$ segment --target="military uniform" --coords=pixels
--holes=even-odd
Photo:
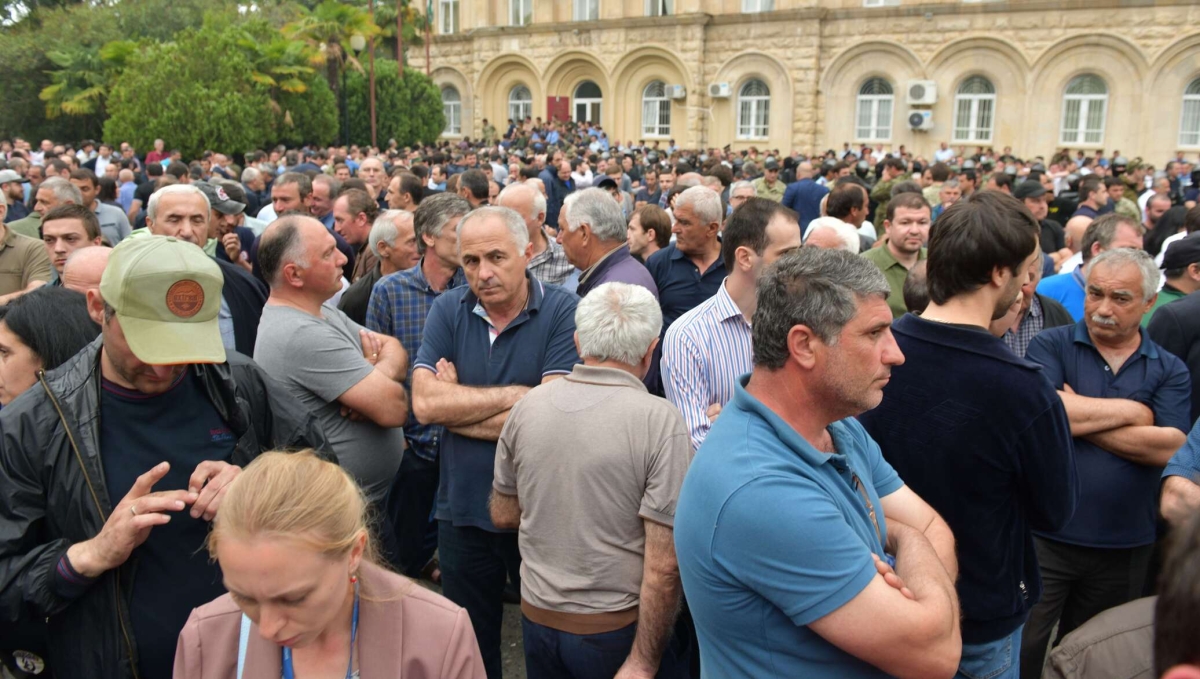
[[[765,178],[760,177],[753,182],[757,197],[769,199],[781,204],[786,188],[782,181],[776,180],[773,186],[768,186]]]

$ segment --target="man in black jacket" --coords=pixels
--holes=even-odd
[[[221,312],[219,318],[221,337],[226,348],[233,349],[247,356],[253,355],[259,321],[269,292],[263,282],[234,264],[217,260],[223,279]],[[159,190],[150,197],[146,219],[148,232],[153,235],[173,237],[203,247],[208,243],[211,204],[207,196],[195,185],[172,185]]]
[[[49,666],[57,676],[104,679],[170,677],[177,636],[191,610],[224,592],[219,571],[202,549],[227,487],[248,462],[264,451],[280,448],[329,447],[313,416],[288,401],[250,359],[224,349],[218,322],[223,277],[217,263],[193,246],[171,238],[147,237],[127,241],[114,250],[98,290],[87,291],[89,313],[102,327],[103,335],[0,412],[0,621],[49,618]]]

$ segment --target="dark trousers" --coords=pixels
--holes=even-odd
[[[502,679],[500,646],[503,615],[503,593],[509,571],[516,571],[520,561],[517,533],[493,533],[479,528],[464,526],[454,526],[448,521],[439,521],[439,551],[443,582],[443,595],[468,611],[480,649],[488,679]]]
[[[431,560],[437,547],[437,526],[431,517],[439,481],[439,462],[422,459],[409,448],[404,453],[398,476],[389,496],[387,509],[394,527],[397,552],[398,571],[411,578],[417,578],[426,564]]]
[[[636,623],[611,632],[587,635],[572,634],[535,623],[522,616],[522,625],[527,679],[612,679],[629,655],[636,635]],[[668,643],[655,679],[685,679],[688,675],[688,661],[677,656],[676,644]]]
[[[1035,546],[1044,586],[1042,598],[1031,610],[1024,632],[1021,651],[1021,679],[1037,679],[1041,676],[1047,650],[1098,613],[1141,597],[1153,549],[1153,545],[1123,549],[1107,549],[1082,547],[1035,537]],[[1051,645],[1051,632],[1056,622],[1060,626]]]

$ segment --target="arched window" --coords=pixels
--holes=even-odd
[[[995,88],[987,78],[978,75],[967,78],[958,88],[955,101],[955,116],[954,141],[992,142],[995,105]]]
[[[1180,146],[1200,146],[1200,78],[1196,78],[1187,87],[1184,92],[1180,138]]]
[[[1085,74],[1073,78],[1068,84],[1064,93],[1062,125],[1060,142],[1065,145],[1074,144],[1100,144],[1103,140],[1106,118],[1106,107],[1108,99],[1108,90],[1104,81],[1098,76],[1091,74]]]
[[[884,78],[874,77],[864,82],[858,91],[856,118],[856,138],[863,141],[890,141],[893,115],[894,94],[892,85]]]
[[[519,123],[527,117],[532,116],[532,96],[529,88],[524,85],[516,85],[510,92],[508,102],[508,117],[512,119],[515,123]]]
[[[453,86],[446,86],[441,91],[441,95],[446,122],[446,126],[443,132],[444,135],[461,135],[462,131],[461,124],[461,116],[462,112],[461,103],[461,98],[459,92]]]
[[[647,85],[643,92],[642,101],[643,105],[642,136],[647,137],[670,137],[671,109],[671,102],[667,96],[666,85],[661,81],[653,81]]]
[[[743,84],[739,91],[738,98],[737,139],[764,139],[768,137],[769,127],[770,90],[764,82],[757,79],[752,79]]]
[[[575,123],[590,122],[596,125],[601,125],[601,116],[602,94],[600,87],[592,81],[588,80],[580,83],[576,88],[574,94]]]

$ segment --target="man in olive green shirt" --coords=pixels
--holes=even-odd
[[[1164,272],[1165,282],[1151,310],[1142,318],[1142,327],[1148,326],[1150,320],[1160,307],[1183,297],[1200,289],[1200,235],[1191,235],[1174,242],[1169,245],[1164,256],[1162,266]]]
[[[0,305],[4,305],[16,298],[49,282],[51,275],[51,262],[42,241],[17,234],[2,223],[7,213],[7,204],[0,199]]]
[[[883,224],[886,241],[860,255],[874,263],[883,273],[891,288],[888,303],[894,318],[899,318],[907,312],[903,296],[903,287],[910,270],[917,262],[926,258],[926,248],[931,220],[931,211],[929,205],[919,193],[902,193],[889,202]]]
[[[884,232],[878,225],[883,221],[880,217],[887,214],[887,207],[891,197],[892,186],[904,180],[904,175],[907,169],[906,163],[901,159],[893,156],[886,159],[883,164],[882,175],[870,193],[870,198],[876,202],[877,206],[874,219],[878,236],[882,237]]]
[[[751,183],[755,188],[757,197],[770,199],[778,203],[782,203],[786,188],[783,182],[779,180],[779,165],[777,160],[769,157],[764,164],[764,175]]]

